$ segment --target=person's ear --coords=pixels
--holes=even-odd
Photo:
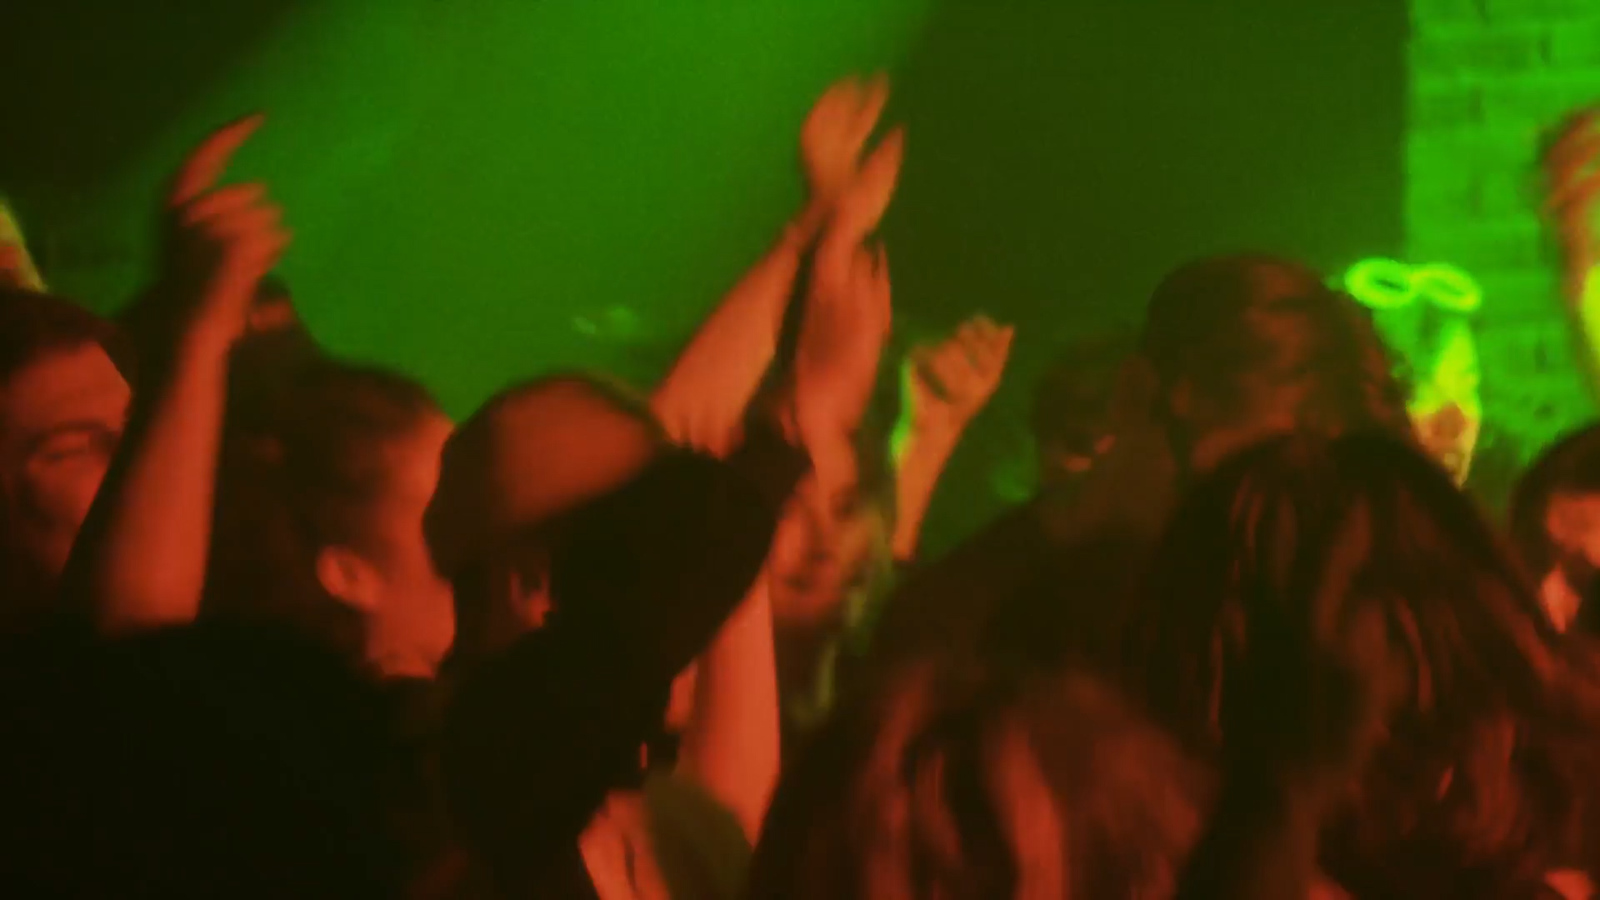
[[[323,548],[317,555],[316,571],[319,582],[326,592],[343,603],[361,612],[370,613],[377,609],[381,595],[381,579],[371,564],[359,554],[350,548],[336,545]]]

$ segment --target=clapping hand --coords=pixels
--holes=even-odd
[[[258,182],[217,187],[235,153],[264,121],[256,114],[223,127],[204,140],[181,166],[173,180],[167,202],[163,254],[155,299],[162,324],[189,330],[230,347],[247,330],[250,310],[260,281],[274,268],[292,236],[281,224],[281,209],[270,200],[266,187]]]
[[[814,105],[802,128],[801,143],[802,159],[811,195],[816,202],[832,205],[854,182],[866,142],[876,126],[888,97],[887,78],[878,76],[863,82],[853,77],[842,80],[831,86]]]

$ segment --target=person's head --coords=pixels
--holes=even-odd
[[[425,389],[402,375],[330,361],[312,365],[296,377],[273,423],[254,422],[251,432],[235,435],[225,453],[210,597],[221,609],[294,617],[317,631],[345,623],[344,634],[324,634],[345,645],[358,633],[360,647],[348,647],[384,675],[430,675],[454,639],[450,584],[435,571],[423,532],[423,516],[438,480],[441,453],[452,424]]]
[[[1331,617],[1378,616],[1388,652],[1406,671],[1400,704],[1349,813],[1330,832],[1329,873],[1357,894],[1385,894],[1385,879],[1407,869],[1476,873],[1487,885],[1538,870],[1564,834],[1575,775],[1558,764],[1551,746],[1568,726],[1566,703],[1591,692],[1515,565],[1470,501],[1437,465],[1400,439],[1368,432],[1331,439],[1305,434],[1276,438],[1242,452],[1198,482],[1180,507],[1150,568],[1150,580],[1127,664],[1154,712],[1198,752],[1216,753],[1228,737],[1221,724],[1233,719],[1234,690],[1255,647],[1274,640],[1270,629],[1283,605],[1327,602],[1324,585],[1338,585]]]
[[[1582,598],[1595,586],[1600,568],[1600,426],[1588,426],[1565,437],[1547,449],[1524,474],[1513,491],[1509,522],[1514,545],[1529,575],[1539,583],[1546,610],[1558,627],[1565,628],[1576,618]]]
[[[973,897],[1170,897],[1186,854],[1198,836],[1210,790],[1205,776],[1166,736],[1097,680],[1076,674],[1022,682],[991,673],[920,664],[900,673],[871,701],[843,708],[780,782],[753,868],[753,895],[777,898]]]
[[[62,570],[79,529],[100,486],[123,429],[130,400],[130,388],[108,352],[114,333],[109,323],[63,299],[25,291],[0,289],[0,580],[11,590],[10,603],[43,599]]]
[[[457,631],[451,660],[464,665],[501,648],[530,629],[540,627],[555,602],[549,586],[549,534],[567,514],[630,480],[665,448],[665,438],[646,404],[618,385],[586,376],[565,374],[546,377],[502,392],[486,403],[460,427],[444,449],[438,488],[426,514],[426,535],[436,566],[454,585]]]
[[[822,488],[815,476],[806,476],[797,487],[779,521],[769,560],[773,614],[778,627],[802,633],[832,634],[853,623],[863,609],[850,601],[885,578],[894,563],[890,543],[895,517],[895,480],[887,436],[878,428],[864,428],[855,442],[858,477],[856,483],[834,496]]]
[[[1184,265],[1168,275],[1154,292],[1147,309],[1141,352],[1153,370],[1158,387],[1157,414],[1166,421],[1176,450],[1191,470],[1204,471],[1234,451],[1275,433],[1306,429],[1332,434],[1369,425],[1404,432],[1410,427],[1388,355],[1366,311],[1346,294],[1329,288],[1315,271],[1297,263],[1260,254],[1209,258]]]

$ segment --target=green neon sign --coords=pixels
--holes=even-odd
[[[1358,262],[1347,271],[1344,280],[1345,289],[1361,303],[1375,310],[1390,310],[1404,308],[1421,301],[1443,310],[1461,314],[1472,314],[1482,306],[1483,292],[1477,281],[1460,268],[1445,263],[1434,263],[1417,266],[1386,258],[1370,258]]]

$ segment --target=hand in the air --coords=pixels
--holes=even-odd
[[[260,281],[274,268],[292,236],[281,224],[281,209],[269,199],[266,187],[257,183],[217,186],[234,154],[263,122],[264,117],[256,114],[223,127],[204,140],[185,161],[174,178],[168,198],[165,243],[158,294],[172,325],[196,329],[230,345],[248,330],[249,313]]]
[[[851,76],[831,86],[814,105],[802,127],[801,142],[802,160],[812,198],[827,203],[833,203],[854,181],[867,140],[876,126],[888,97],[888,80],[880,75],[864,81]]]
[[[820,467],[840,462],[841,455],[848,454],[849,439],[861,421],[872,394],[881,353],[891,326],[891,292],[887,255],[882,247],[857,246],[841,279],[815,282],[804,317],[795,358],[795,414],[801,437],[813,454],[813,464]]]
[[[914,434],[956,437],[993,396],[999,385],[1007,363],[1014,333],[1013,326],[1001,326],[981,314],[962,324],[953,336],[939,343],[920,346],[912,350],[902,365],[902,398],[908,407],[909,423]]]
[[[1581,290],[1583,281],[1593,267],[1600,263],[1600,166],[1600,107],[1579,113],[1571,119],[1545,155],[1544,164],[1548,190],[1546,210],[1565,258],[1569,291]]]

